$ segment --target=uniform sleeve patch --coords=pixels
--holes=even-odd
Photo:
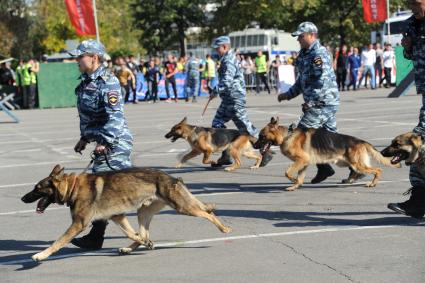
[[[321,66],[323,63],[322,58],[320,56],[316,56],[313,60],[313,63],[317,66]]]
[[[119,102],[119,95],[117,91],[110,91],[109,93],[108,91],[107,98],[108,96],[108,101],[109,105],[114,106],[116,106]]]

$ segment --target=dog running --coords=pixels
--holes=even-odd
[[[279,118],[272,117],[269,123],[260,131],[259,138],[254,147],[262,151],[266,151],[271,145],[280,146],[281,153],[293,161],[293,162],[286,171],[285,176],[295,184],[285,189],[291,191],[296,190],[303,184],[306,170],[308,166],[314,164],[335,163],[340,167],[349,166],[354,170],[345,182],[351,183],[358,179],[361,174],[374,174],[373,180],[367,183],[365,187],[375,187],[380,179],[382,169],[370,166],[370,161],[371,157],[383,165],[399,168],[400,164],[393,164],[390,160],[386,158],[369,143],[360,139],[347,135],[340,134],[327,131],[321,128],[317,129],[295,129],[291,132],[287,127],[279,125]]]
[[[51,203],[64,204],[70,207],[72,223],[65,233],[48,248],[32,256],[33,261],[44,260],[67,244],[87,227],[93,220],[102,219],[112,219],[134,243],[127,247],[118,249],[121,254],[129,254],[141,245],[145,245],[149,249],[153,249],[153,244],[149,237],[149,226],[153,216],[159,212],[166,204],[181,214],[205,218],[213,223],[222,233],[229,233],[231,229],[223,224],[214,214],[214,204],[204,204],[191,193],[181,179],[177,179],[161,171],[152,169],[136,168],[92,174],[65,174],[60,165],[56,165],[50,175],[37,183],[32,191],[22,197],[22,201],[26,203],[38,202],[36,211],[41,214]],[[139,232],[135,232],[124,214],[132,211],[137,211],[139,227]]]
[[[184,119],[172,127],[170,131],[165,136],[165,138],[170,139],[172,143],[181,138],[187,141],[191,147],[191,151],[183,156],[180,161],[176,166],[176,168],[180,168],[189,160],[203,153],[203,164],[209,164],[214,165],[218,162],[211,160],[211,154],[228,150],[230,155],[234,160],[233,165],[225,168],[226,171],[233,171],[241,167],[241,156],[256,160],[255,165],[249,168],[254,169],[258,169],[263,158],[260,154],[254,150],[253,145],[257,139],[247,134],[241,134],[238,130],[230,129],[221,129],[200,127],[188,124],[186,116]]]

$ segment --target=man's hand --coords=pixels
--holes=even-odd
[[[108,153],[107,152],[107,147],[103,145],[97,144],[95,148],[95,153],[100,154]]]
[[[209,96],[210,101],[211,100],[215,99],[218,95],[216,92],[211,92]]]
[[[74,149],[75,152],[78,153],[82,154],[82,151],[85,150],[87,143],[87,141],[83,139],[80,139],[75,146]]]
[[[287,92],[283,93],[282,93],[278,95],[278,102],[280,102],[284,100],[289,100],[289,96]]]
[[[408,36],[404,36],[406,37],[403,37],[401,41],[401,45],[407,50],[410,50],[412,46],[412,38]]]

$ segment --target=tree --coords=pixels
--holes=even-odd
[[[64,1],[60,0],[32,0],[31,12],[34,16],[34,23],[26,35],[34,41],[33,50],[35,55],[40,56],[43,54],[57,52],[65,48],[65,41],[69,39],[81,41],[88,38],[94,38],[86,36],[82,37],[77,36],[69,20]],[[141,32],[133,28],[130,9],[135,0],[97,0],[97,10],[100,38],[109,53],[116,53],[133,54],[143,52],[143,48],[139,45],[138,38]]]
[[[377,28],[377,24],[366,24],[363,19],[362,1],[358,0],[341,0],[337,1],[331,0],[246,0],[236,1],[228,0],[222,1],[218,0],[213,2],[217,5],[213,20],[208,30],[210,38],[222,34],[226,34],[232,31],[243,29],[253,21],[259,22],[262,28],[276,28],[288,31],[294,31],[300,22],[309,21],[314,23],[318,26],[320,39],[325,42],[335,45],[339,45],[345,43],[358,46],[370,41],[370,33]],[[405,8],[405,0],[391,0],[390,12],[394,12],[398,7]]]
[[[146,50],[152,53],[156,53],[172,46],[174,42],[179,42],[180,52],[182,56],[186,54],[186,30],[191,27],[204,27],[206,19],[204,12],[205,4],[207,4],[207,0],[143,0],[133,4],[135,25],[143,30],[143,32],[140,37],[140,41]]]
[[[9,57],[11,53],[11,50],[13,46],[13,34],[10,32],[5,24],[0,22],[0,35],[1,33],[0,42],[0,58],[5,57]]]
[[[23,57],[29,57],[33,55],[32,47],[37,44],[28,36],[28,31],[30,30],[33,23],[33,19],[30,15],[30,7],[25,0],[2,0],[0,3],[0,22],[4,28],[1,34],[3,38],[3,31],[7,37],[8,36],[12,45],[9,50],[2,50],[7,54],[2,54],[5,56],[12,56],[16,58]]]

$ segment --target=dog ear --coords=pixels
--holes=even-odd
[[[56,176],[61,170],[61,168],[59,164],[57,164],[53,169],[51,173],[50,172],[50,176]]]
[[[273,124],[277,123],[276,122],[275,118],[273,117],[271,117],[270,123]]]
[[[52,176],[57,180],[61,180],[63,178],[64,174],[64,168],[61,168],[59,172],[58,172],[54,175]]]
[[[277,116],[275,120],[275,123],[276,125],[279,124],[279,116]]]
[[[184,117],[182,121],[180,123],[184,124],[185,123],[187,122],[187,117]]]
[[[419,135],[417,134],[413,136],[411,140],[413,144],[416,148],[420,148],[423,144],[423,139],[422,135]]]

